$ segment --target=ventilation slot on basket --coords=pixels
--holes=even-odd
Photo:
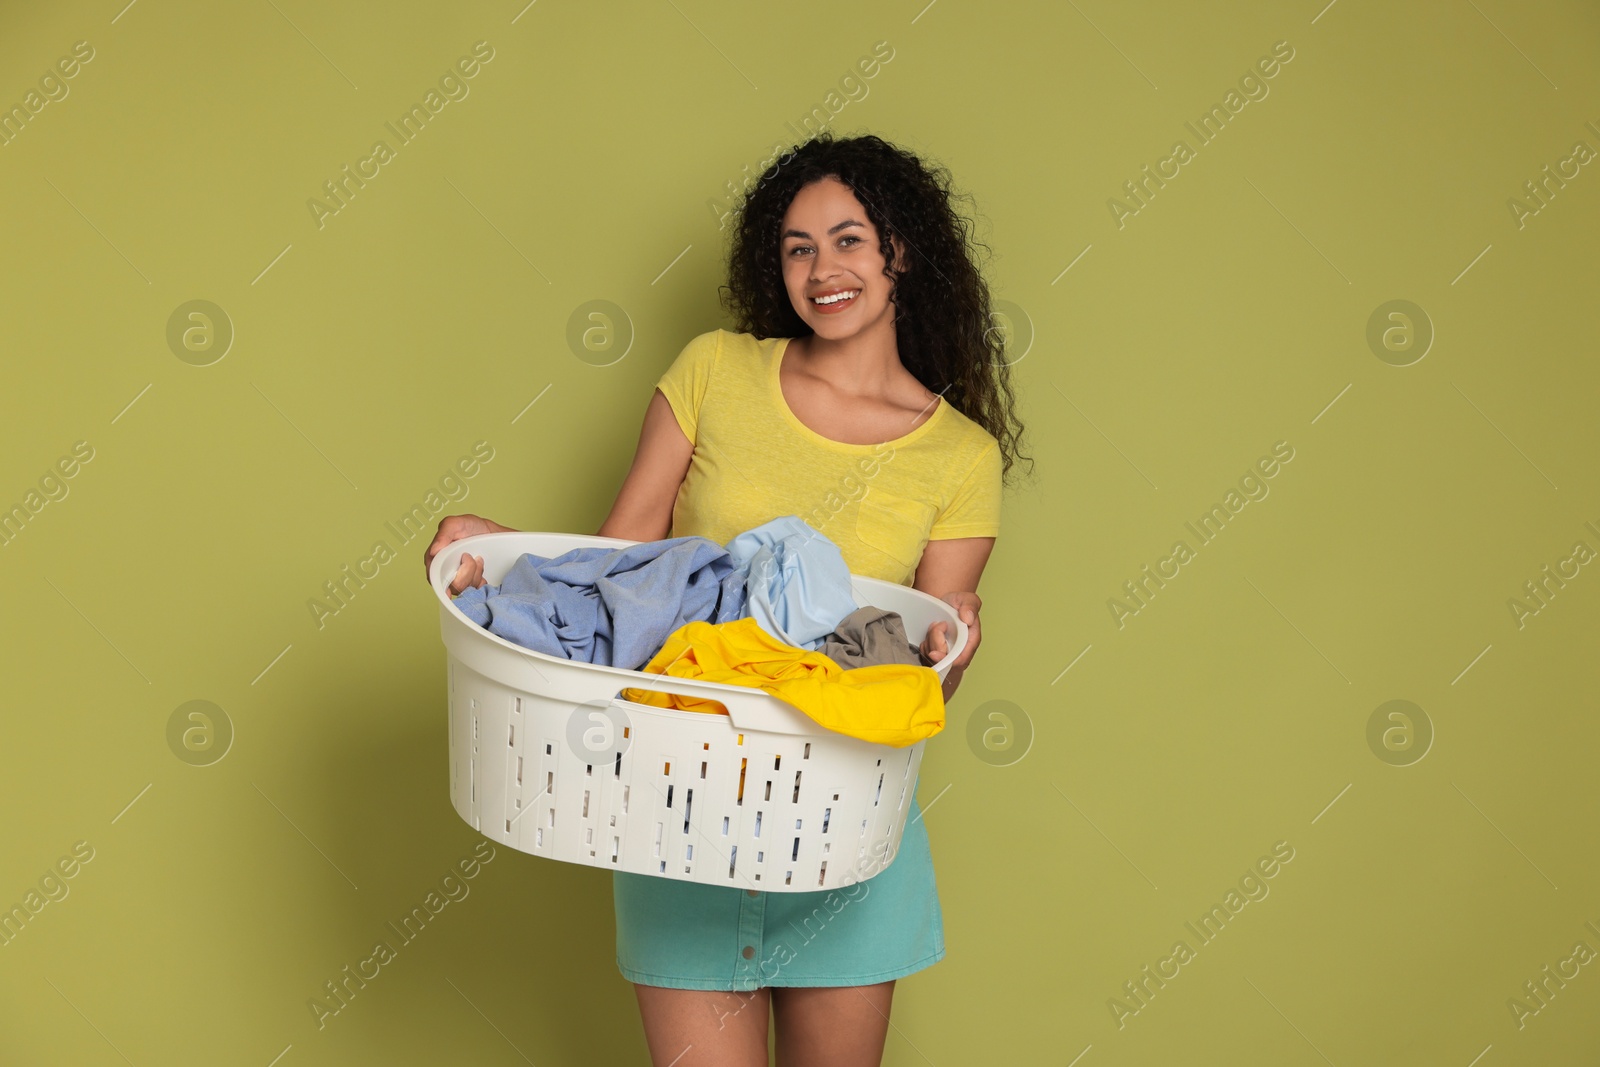
[[[880,773],[880,777],[877,790],[874,801],[874,806],[877,806],[881,797],[882,787],[884,775]]]
[[[792,802],[798,803],[800,790],[801,772],[797,771],[796,773],[792,799]]]
[[[727,837],[729,830],[730,822],[729,817],[724,816],[722,822],[722,835]]]
[[[774,757],[774,770],[778,770],[781,762],[781,755]]]
[[[764,851],[758,850],[757,855],[757,862],[759,863],[764,862]],[[755,878],[759,879],[760,875],[758,873]]]
[[[747,758],[742,758],[739,785],[736,800],[736,805],[742,805],[742,800],[746,766],[748,761]]]
[[[819,873],[818,886],[823,886],[825,883],[827,861],[823,861],[821,865]]]
[[[549,755],[553,754],[553,748],[551,744],[547,743],[546,745],[545,754]]]
[[[756,814],[754,826],[754,837],[760,838],[762,814],[759,810]]]
[[[793,872],[791,871],[786,872],[785,883],[787,885],[792,884],[792,876]]]
[[[625,784],[623,788],[621,809],[622,813],[626,814],[628,810],[628,804],[630,787]]]
[[[685,860],[692,860],[693,846],[692,844],[687,844],[685,852]]]
[[[700,778],[704,780],[707,776],[707,761],[702,761],[700,768]]]
[[[693,789],[691,788],[686,791],[685,799],[684,816],[683,833],[688,834],[690,826],[690,813],[692,802]]]
[[[546,793],[553,795],[553,771],[547,771],[547,783],[545,789]]]
[[[613,836],[613,851],[611,857],[613,863],[618,861],[620,850],[620,836]]]
[[[509,723],[508,744],[511,748],[515,746],[515,721]],[[517,699],[518,711],[520,715],[520,698]]]
[[[771,788],[772,784],[771,780],[767,780],[765,786],[765,794],[764,799],[770,802],[771,796]]]
[[[737,847],[735,844],[730,851],[730,864],[728,873],[730,878],[734,877],[737,853]]]
[[[520,786],[523,782],[524,758],[518,755],[516,766],[516,783]]]
[[[661,851],[664,823],[658,821],[654,841],[654,849],[653,854],[656,858],[661,856]]]
[[[737,735],[737,745],[742,746],[744,742],[744,735],[741,733]]]
[[[824,835],[828,832],[828,828],[831,815],[831,807],[827,808],[825,807],[821,831]]]
[[[804,746],[802,758],[805,759],[809,759],[809,752],[811,745],[808,741]]]
[[[620,771],[622,754],[620,749],[616,755],[615,762],[614,777],[620,779]]]
[[[791,856],[791,860],[796,860],[798,857],[798,852],[800,844],[800,839],[798,836],[793,839],[793,847]]]
[[[673,785],[669,784],[666,796],[666,807],[670,809],[672,805]]]
[[[583,794],[583,800],[581,816],[585,818],[589,817],[589,810],[590,790],[585,790]]]

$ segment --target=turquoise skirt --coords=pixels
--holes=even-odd
[[[616,871],[613,876],[617,966],[626,980],[646,985],[695,990],[748,991],[769,986],[855,986],[900,978],[938,962],[945,956],[941,914],[927,833],[913,785],[911,809],[898,851],[886,869],[870,879],[833,890],[773,893]]]

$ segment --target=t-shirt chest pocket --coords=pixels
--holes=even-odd
[[[864,545],[881,553],[909,572],[920,561],[937,510],[933,505],[917,499],[884,492],[874,487],[859,503],[856,518],[856,536]]]

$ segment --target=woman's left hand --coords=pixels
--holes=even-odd
[[[979,612],[981,608],[981,598],[974,592],[956,592],[944,595],[941,599],[956,609],[958,616],[968,627],[966,644],[949,670],[953,673],[963,671],[970,662],[980,643]],[[947,638],[947,633],[951,628],[947,622],[937,621],[930,625],[926,639],[919,648],[923,656],[930,663],[938,663],[948,654],[951,635]]]

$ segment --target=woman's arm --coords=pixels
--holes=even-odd
[[[598,531],[597,535],[635,541],[663,540],[669,536],[675,499],[689,467],[694,446],[680,427],[664,394],[658,388],[653,393],[645,415],[635,456],[609,514]]]
[[[971,537],[928,541],[914,579],[913,588],[944,600],[956,606],[960,617],[968,626],[968,642],[945,678],[942,688],[946,702],[952,697],[981,640],[978,614],[982,604],[976,590],[996,541],[995,537]],[[941,650],[948,647],[945,622],[936,622],[931,627],[923,648]]]

